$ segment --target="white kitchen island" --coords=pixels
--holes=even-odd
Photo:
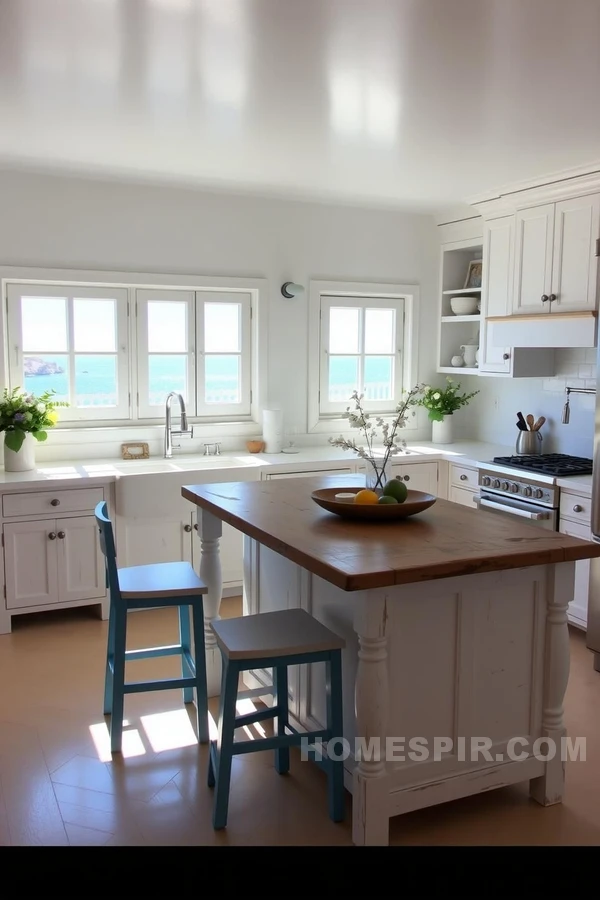
[[[197,505],[202,552],[201,571],[210,588],[206,604],[208,665],[214,686],[219,659],[208,625],[218,614],[220,598],[219,537],[223,521],[241,530],[245,536],[244,613],[302,607],[347,640],[343,661],[344,736],[353,752],[358,738],[381,743],[382,757],[352,754],[346,761],[346,787],[353,793],[353,839],[356,844],[388,844],[389,818],[416,809],[522,781],[529,781],[532,798],[545,805],[561,802],[565,772],[560,753],[546,761],[533,752],[535,740],[545,737],[559,743],[564,734],[562,702],[568,680],[569,654],[566,610],[573,593],[574,561],[600,555],[600,546],[439,500],[430,510],[408,520],[380,523],[343,520],[320,509],[309,496],[316,487],[363,485],[359,475],[296,480],[218,484],[182,488],[183,496]],[[324,723],[325,701],[321,669],[300,666],[290,680],[291,708],[298,726],[315,729]],[[252,672],[252,686],[269,685],[269,672]],[[418,739],[416,759],[408,757],[409,741]],[[477,757],[472,757],[472,739],[484,739]]]

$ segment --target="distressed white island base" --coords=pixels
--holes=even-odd
[[[244,613],[250,614],[301,607],[347,640],[343,657],[344,735],[351,753],[345,763],[346,787],[353,793],[353,839],[356,844],[387,845],[390,818],[395,815],[522,781],[530,781],[531,796],[545,806],[562,800],[564,773],[560,744],[564,735],[563,700],[570,668],[566,609],[573,594],[574,560],[600,554],[600,547],[572,538],[441,501],[421,516],[395,524],[345,522],[321,511],[309,497],[315,487],[359,484],[356,476],[312,479],[300,493],[297,481],[213,485],[183,489],[184,495],[197,503],[203,555],[202,576],[209,586],[207,623],[218,614],[219,589],[218,540],[222,519],[245,532]],[[321,666],[300,666],[289,672],[290,707],[295,725],[307,730],[322,727],[325,720],[324,673]],[[210,684],[217,690],[220,661],[207,624]],[[270,673],[261,669],[248,674],[247,685],[258,692],[271,683]],[[355,758],[356,739],[380,745],[382,753]],[[533,752],[538,737],[556,742],[557,754],[548,760],[546,743]],[[472,756],[472,739],[481,739],[479,752]]]

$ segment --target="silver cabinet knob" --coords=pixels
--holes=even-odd
[[[51,506],[56,507],[58,507],[60,504],[60,500],[56,498],[55,498],[51,500]]]
[[[463,481],[469,480],[468,479],[466,474],[461,474],[460,476],[460,480]]]
[[[544,303],[548,302],[549,298],[549,296],[545,294],[544,293],[541,297],[541,302]]]
[[[188,533],[189,533],[192,531],[192,527],[190,524],[186,524],[185,526],[184,524],[184,531]]]
[[[503,358],[504,361],[506,361],[510,359],[510,354],[508,353],[504,353],[502,358]]]
[[[583,512],[583,508],[581,505],[577,504],[576,503],[573,507],[573,511],[577,513]]]
[[[407,482],[410,480],[410,476],[409,475],[405,475],[404,477],[404,481]]]
[[[198,531],[199,527],[197,523],[195,523],[193,527],[196,532]]]
[[[553,293],[549,295],[549,302],[553,302],[557,299],[557,295]]]
[[[48,535],[48,539],[51,540],[55,540],[57,536],[55,532],[50,532]]]
[[[59,531],[57,535],[58,538],[62,540],[65,539],[65,532],[63,531]]]

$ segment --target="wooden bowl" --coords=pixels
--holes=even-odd
[[[246,442],[246,447],[249,453],[260,453],[264,448],[264,442],[260,440],[250,440]]]
[[[326,488],[313,491],[310,496],[321,507],[344,518],[380,521],[400,520],[417,514],[429,508],[435,503],[437,498],[430,494],[415,490],[408,490],[407,498],[404,503],[384,505],[372,504],[357,504],[352,500],[336,500],[335,495],[342,492],[355,493],[365,488],[350,488],[344,489],[339,488]]]

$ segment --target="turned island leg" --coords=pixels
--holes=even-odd
[[[221,655],[218,649],[215,636],[210,626],[211,622],[220,619],[219,612],[222,596],[222,576],[220,554],[220,541],[222,534],[222,521],[206,510],[198,508],[197,515],[197,529],[200,540],[201,556],[199,577],[207,584],[208,591],[203,600],[205,628],[205,644],[207,675],[208,697],[220,696],[221,676]]]
[[[544,806],[560,803],[563,797],[565,764],[562,755],[562,739],[566,733],[563,714],[563,702],[569,677],[570,659],[569,636],[567,621],[567,609],[569,601],[573,596],[575,569],[575,563],[562,563],[550,568],[551,573],[548,589],[545,648],[544,688],[541,737],[549,739],[549,746],[544,742],[541,748],[542,753],[549,756],[553,747],[555,751],[553,758],[546,760],[545,774],[530,781],[530,796]]]
[[[354,624],[359,640],[358,665],[355,694],[357,740],[361,741],[363,750],[355,768],[353,778],[353,842],[358,845],[389,845],[389,790],[386,775],[385,745],[389,714],[389,687],[386,628],[387,620],[387,597],[379,592],[372,592],[358,600]]]

